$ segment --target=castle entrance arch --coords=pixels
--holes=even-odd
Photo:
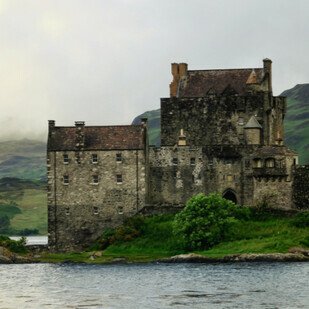
[[[222,195],[222,197],[235,203],[236,205],[237,203],[237,199],[236,194],[232,189],[228,189],[224,191]]]

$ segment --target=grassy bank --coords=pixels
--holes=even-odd
[[[134,237],[126,235],[122,235],[123,239],[117,240],[102,251],[102,242],[91,247],[88,252],[63,254],[46,254],[42,259],[43,261],[54,262],[68,261],[94,263],[100,263],[109,262],[120,258],[130,262],[144,262],[187,252],[181,248],[179,239],[173,233],[173,215],[163,215],[144,218],[137,228],[139,231],[138,235]],[[286,253],[292,247],[309,247],[309,227],[300,228],[293,225],[294,217],[281,215],[267,214],[263,216],[258,215],[246,221],[240,221],[235,224],[231,230],[227,240],[215,246],[208,250],[194,252],[211,257],[220,258],[230,254],[253,253]],[[96,257],[95,252],[99,253]]]

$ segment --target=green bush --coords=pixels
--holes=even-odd
[[[105,229],[101,237],[100,237],[95,245],[90,248],[93,249],[100,249],[104,250],[110,245],[115,243],[124,241],[124,242],[133,240],[135,238],[143,234],[145,226],[144,218],[140,216],[135,216],[125,220],[124,224],[116,228],[109,228]]]
[[[212,193],[207,196],[203,194],[199,194],[193,197],[188,201],[184,210],[175,216],[174,225],[174,232],[181,240],[186,250],[208,249],[226,239],[230,229],[237,221],[237,217],[244,217],[249,216],[249,210],[245,208],[243,210],[232,202],[221,197],[220,195]]]
[[[11,251],[17,253],[23,253],[27,252],[27,250],[25,246],[26,244],[26,239],[25,237],[21,237],[21,239],[17,241],[13,240],[6,236],[2,235],[0,235],[0,246],[6,247],[7,248]]]
[[[303,211],[299,213],[298,213],[292,221],[292,225],[296,227],[302,228],[307,227],[309,227],[309,211]]]
[[[8,233],[10,225],[10,219],[7,215],[3,215],[1,216],[0,217],[0,233],[4,233],[4,234]]]

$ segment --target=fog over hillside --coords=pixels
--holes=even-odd
[[[304,0],[289,1],[285,0],[238,0],[228,1],[194,0],[190,1],[136,0],[101,1],[63,0],[0,0],[0,68],[0,119],[1,123],[0,140],[23,138],[46,140],[47,119],[55,119],[57,125],[73,125],[75,120],[85,120],[87,124],[129,124],[135,116],[147,110],[159,109],[160,99],[169,95],[168,86],[171,80],[170,62],[187,62],[190,69],[199,69],[251,67],[261,67],[263,58],[267,57],[273,60],[273,84],[275,94],[280,94],[283,90],[291,88],[296,84],[309,81],[309,42],[307,38],[309,31],[309,2]]]

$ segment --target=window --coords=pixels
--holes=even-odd
[[[173,171],[173,177],[176,178],[177,176],[177,171]]]
[[[116,162],[122,162],[122,154],[120,153],[116,153]]]
[[[195,158],[193,157],[191,158],[190,159],[190,165],[195,165]]]
[[[244,125],[244,118],[243,117],[239,117],[238,120],[238,124],[240,125]]]
[[[70,213],[69,207],[66,207],[65,212],[66,215],[69,215]]]
[[[118,214],[123,214],[123,206],[118,206]]]
[[[99,179],[98,175],[93,175],[92,178],[93,184],[98,184],[99,183]]]
[[[262,160],[258,158],[257,158],[253,160],[253,167],[256,168],[261,168],[262,166]]]
[[[94,164],[98,163],[98,155],[96,154],[92,154],[92,163]]]
[[[265,164],[266,162],[266,167],[270,167],[271,168],[275,167],[275,160],[272,158],[267,158]]]
[[[97,215],[98,213],[99,215],[99,211],[98,207],[93,207],[93,214]]]
[[[119,184],[123,182],[122,175],[121,174],[117,174],[116,176],[116,180],[117,184]]]
[[[173,158],[172,161],[173,166],[174,165],[178,165],[178,159],[177,158]]]
[[[68,185],[69,183],[69,176],[68,175],[64,175],[63,178],[63,184]]]
[[[69,159],[68,154],[63,154],[63,162],[64,164],[68,164],[69,163]]]

